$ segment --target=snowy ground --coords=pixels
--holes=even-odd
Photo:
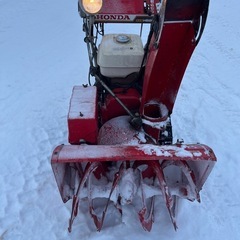
[[[226,239],[235,240],[240,239],[240,182],[239,178],[240,160],[239,142],[240,138],[240,85],[239,81],[240,71],[240,37],[239,20],[240,4],[234,0],[221,1],[211,1],[208,22],[202,39],[194,54],[185,76],[173,114],[174,138],[184,138],[186,143],[199,142],[207,144],[213,148],[218,158],[218,162],[201,193],[202,199],[201,204],[184,201],[181,206],[178,222],[179,229],[175,233],[165,210],[161,211],[156,219],[152,232],[148,233],[141,228],[137,220],[132,219],[133,212],[130,207],[124,216],[123,223],[104,229],[99,233],[95,231],[89,217],[85,213],[77,217],[71,235],[67,231],[68,220],[70,213],[70,204],[64,205],[61,201],[50,165],[51,152],[56,145],[67,142],[67,134],[66,119],[72,86],[86,82],[87,72],[87,57],[81,29],[81,21],[78,16],[76,0],[63,1],[31,0],[14,1],[10,0],[0,0],[0,158],[0,240],[52,239],[102,239],[106,240],[119,239],[180,239],[209,240]]]

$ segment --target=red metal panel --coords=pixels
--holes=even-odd
[[[141,97],[139,93],[136,89],[131,88],[126,90],[127,89],[125,89],[118,88],[113,90],[113,91],[116,95],[125,105],[128,109],[134,112],[135,111],[137,112],[139,108],[140,104],[140,97]],[[106,103],[102,106],[101,110],[102,124],[110,119],[123,115],[127,115],[127,114],[124,108],[116,101],[114,97],[113,98],[110,94],[106,97],[105,102]]]
[[[100,13],[103,14],[143,14],[144,12],[144,0],[139,0],[135,1],[131,0],[104,0],[103,2],[103,6]]]
[[[97,141],[98,128],[97,115],[97,91],[96,87],[87,87],[75,86],[73,89],[72,98],[71,96],[68,118],[69,142],[69,143],[74,144],[79,144],[80,140],[83,139],[88,143],[95,144]]]

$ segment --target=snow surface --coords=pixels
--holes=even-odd
[[[240,239],[240,182],[239,178],[240,162],[239,142],[240,138],[240,85],[239,81],[240,71],[240,34],[239,21],[240,3],[235,0],[221,1],[211,1],[208,20],[204,34],[191,60],[178,96],[172,117],[175,139],[182,138],[188,143],[202,142],[212,147],[218,158],[218,162],[201,192],[202,203],[182,201],[177,221],[179,229],[175,233],[166,210],[159,206],[159,214],[155,214],[155,223],[150,233],[144,231],[139,224],[136,214],[129,205],[124,208],[123,223],[117,222],[97,233],[87,212],[87,208],[83,207],[74,224],[72,234],[67,232],[71,203],[63,204],[56,185],[50,165],[50,156],[55,146],[67,142],[67,112],[73,86],[87,83],[88,63],[80,19],[77,12],[77,1],[48,0],[0,0],[0,158],[0,240],[52,239],[96,239],[100,240],[125,239],[176,239],[213,240],[226,239],[235,240]],[[130,32],[134,33],[129,27]]]

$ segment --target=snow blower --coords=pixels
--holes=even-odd
[[[73,88],[67,122],[68,122],[69,144],[56,147],[52,154],[51,163],[60,194],[64,203],[72,198],[72,210],[69,222],[69,232],[83,200],[88,202],[89,212],[99,232],[102,228],[110,203],[121,217],[126,204],[132,205],[136,212],[142,226],[147,232],[151,230],[154,219],[156,201],[161,198],[168,211],[173,227],[177,230],[176,213],[178,199],[182,198],[192,201],[196,200],[200,202],[200,197],[199,193],[215,164],[216,158],[212,149],[204,144],[186,144],[180,139],[173,142],[171,116],[177,94],[185,71],[192,54],[202,35],[207,17],[209,0],[78,0],[78,7],[79,14],[83,21],[84,41],[87,47],[89,59],[89,70],[88,83]],[[139,34],[117,33],[105,33],[108,24],[114,23],[139,26]],[[144,45],[142,38],[143,28],[148,30]]]

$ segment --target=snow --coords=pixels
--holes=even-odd
[[[122,177],[121,178],[119,185],[120,194],[121,198],[121,204],[124,205],[132,202],[133,201],[138,189],[137,183],[138,179],[135,176],[133,169],[129,168],[124,172]]]
[[[69,114],[68,118],[72,120],[85,119],[93,119],[94,121],[96,114],[97,116],[96,109],[96,104],[97,100],[96,91],[96,87],[92,86],[90,87],[74,86],[73,92],[70,103]],[[88,95],[87,96],[87,97],[83,99],[80,97],[84,94]]]
[[[0,239],[9,240],[36,239],[88,239],[92,240],[133,239],[192,239],[197,240],[240,239],[240,201],[239,196],[240,184],[239,175],[240,161],[239,141],[240,131],[240,85],[239,81],[240,71],[240,39],[239,18],[240,4],[233,0],[221,2],[212,0],[210,4],[209,15],[204,34],[192,58],[182,84],[172,116],[174,139],[183,138],[186,144],[200,142],[208,145],[214,149],[219,160],[201,192],[201,203],[182,201],[177,219],[178,231],[174,231],[166,209],[156,205],[155,223],[150,233],[143,231],[137,219],[137,215],[128,204],[124,209],[123,222],[103,229],[100,233],[96,231],[84,205],[74,223],[72,233],[67,232],[68,221],[70,214],[71,203],[63,204],[50,166],[50,158],[54,147],[62,143],[67,143],[67,113],[73,86],[87,82],[88,70],[88,60],[84,43],[81,22],[77,12],[77,1],[24,0],[20,1],[0,0],[0,150],[1,154],[0,181]]]

